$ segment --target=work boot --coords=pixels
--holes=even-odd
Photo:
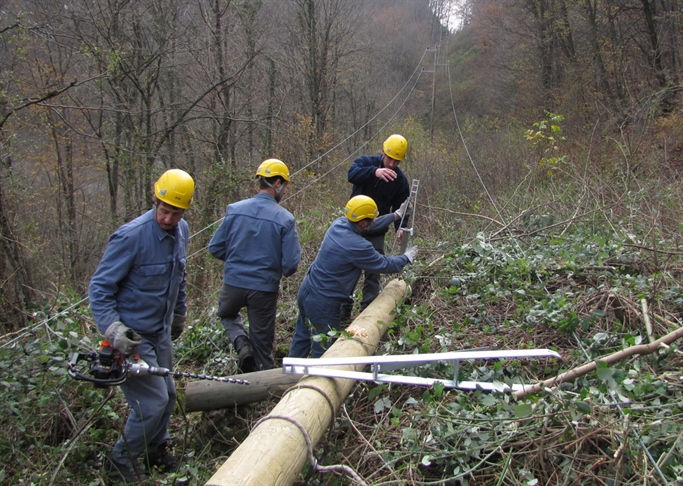
[[[238,369],[240,373],[249,373],[257,370],[257,366],[249,340],[246,336],[240,336],[235,340],[234,345],[235,349],[238,355]]]
[[[147,480],[148,478],[137,466],[130,462],[121,462],[110,456],[106,456],[103,462],[103,465],[106,470],[113,473],[117,473],[123,480],[127,484],[138,484]]]
[[[159,445],[156,451],[149,451],[146,456],[146,464],[149,471],[153,469],[156,469],[162,472],[173,472],[177,470],[178,466],[176,458],[168,451],[168,443],[164,442],[163,444]]]

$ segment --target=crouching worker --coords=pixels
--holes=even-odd
[[[347,302],[356,285],[362,270],[384,274],[401,272],[405,265],[413,262],[417,253],[416,246],[409,246],[402,256],[385,256],[374,248],[371,242],[362,236],[370,230],[377,231],[400,219],[407,210],[408,200],[395,212],[378,217],[378,209],[373,199],[367,196],[359,195],[350,199],[345,208],[343,216],[335,220],[327,231],[315,260],[309,268],[300,287],[297,297],[299,312],[295,332],[288,357],[307,358],[310,353],[313,358],[320,357],[331,344],[319,342],[313,339],[314,335],[325,334],[334,329],[339,329],[341,317],[341,306]]]
[[[99,265],[90,282],[89,291],[90,307],[98,328],[113,347],[126,356],[138,354],[148,365],[172,369],[172,340],[178,337],[183,330],[186,313],[186,258],[189,233],[188,225],[183,218],[184,212],[190,206],[194,191],[194,181],[190,175],[179,169],[165,171],[154,185],[153,208],[137,218],[119,227],[111,236]],[[177,463],[169,448],[169,421],[177,399],[173,376],[131,376],[121,386],[130,409],[123,433],[104,462],[104,467],[128,483],[138,483],[147,479],[137,460],[142,457],[147,468],[171,471],[177,470]]]

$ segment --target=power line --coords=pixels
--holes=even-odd
[[[413,93],[424,69],[418,73],[418,69],[421,65],[427,52],[431,50],[426,48],[422,57],[411,75],[401,88],[387,104],[365,123],[357,129],[324,153],[303,167],[292,173],[292,177],[316,163],[340,147],[366,127],[378,117],[382,113],[389,108],[399,96],[408,86],[417,73],[417,77],[399,106],[384,124],[380,128],[377,132],[349,155],[325,173],[316,178],[296,192],[286,197],[282,202],[283,203],[305,191],[324,178],[361,151],[366,146],[392,122]],[[219,223],[223,220],[223,216],[217,220],[211,223],[196,233],[190,236],[191,239]],[[208,248],[208,244],[188,256],[188,260]]]
[[[450,75],[450,69],[448,69],[449,89],[451,100],[451,106],[457,129],[464,148],[471,165],[485,192],[500,219],[504,224],[507,231],[522,256],[526,255],[520,244],[518,239],[512,233],[505,219],[496,204],[480,174],[466,144],[463,134],[457,119]],[[647,445],[636,429],[631,429],[631,431],[640,445],[643,449],[647,458],[664,484],[669,484],[659,466],[657,462],[652,455]],[[610,389],[609,392],[613,399],[616,406],[620,413],[622,418],[628,418],[620,405],[615,392]],[[579,347],[583,352],[587,359],[591,359],[587,351],[586,351],[576,333],[572,333]],[[551,294],[538,273],[534,272],[536,277],[543,288],[547,295]]]
[[[411,81],[415,76],[429,49],[426,49],[416,67],[411,75],[401,88],[383,108],[351,134],[324,153],[309,163],[292,174],[294,176],[333,152],[366,127],[377,118],[394,103],[409,85]],[[421,74],[420,72],[399,106],[389,118],[372,137],[366,141],[351,154],[329,170],[315,179],[298,191],[284,199],[282,203],[301,193],[331,173],[367,145],[393,121],[401,109],[414,91]],[[83,299],[54,315],[28,328],[14,332],[17,336],[9,341],[0,345],[0,349],[10,345],[53,320],[66,314],[66,313],[89,299],[85,296]],[[191,239],[206,231],[222,221],[222,217],[211,223],[189,237]],[[208,244],[187,256],[187,261],[208,248]],[[53,331],[47,326],[49,333]]]

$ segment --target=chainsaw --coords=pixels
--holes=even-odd
[[[166,368],[149,365],[137,355],[126,357],[110,345],[109,341],[102,340],[98,351],[88,353],[74,352],[67,364],[67,373],[71,378],[91,382],[98,388],[121,385],[131,376],[139,376],[148,375],[181,377],[249,385],[249,381],[224,377],[218,377],[182,372],[172,371]]]

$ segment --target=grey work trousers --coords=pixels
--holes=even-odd
[[[259,369],[265,370],[274,368],[273,346],[275,335],[275,323],[279,291],[273,292],[268,292],[246,289],[223,284],[219,296],[219,307],[217,313],[228,335],[230,342],[234,344],[236,339],[240,336],[246,336],[249,340]],[[247,314],[249,325],[249,333],[246,332],[240,312],[243,307],[247,307]]]
[[[155,452],[159,446],[169,440],[168,426],[177,398],[173,376],[138,375],[129,378],[120,386],[131,409],[121,438],[115,444],[111,454],[117,462],[128,463],[146,452]],[[155,335],[141,335],[141,342],[134,351],[150,366],[172,369],[172,344],[169,327],[162,332]]]

